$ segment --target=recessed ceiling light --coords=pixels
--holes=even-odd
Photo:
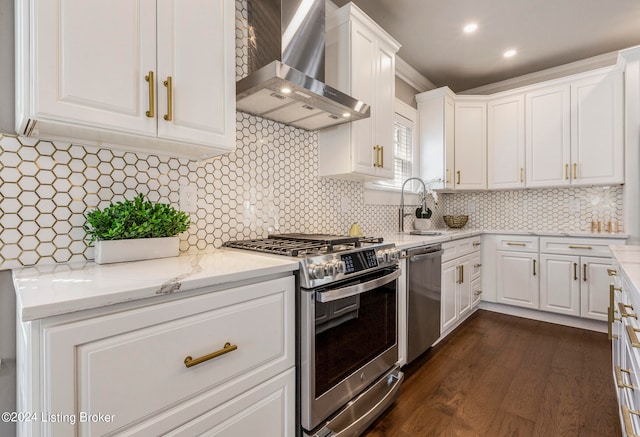
[[[282,87],[280,91],[284,94],[288,94],[292,92],[292,90],[291,89],[287,87]]]
[[[504,52],[503,55],[506,58],[510,58],[516,55],[517,53],[518,52],[514,49],[509,49]]]
[[[467,33],[471,33],[475,32],[478,28],[478,24],[476,23],[470,23],[466,25],[465,25],[463,29],[464,32]]]
[[[349,118],[351,115],[350,113],[346,112],[341,115],[345,118]]]

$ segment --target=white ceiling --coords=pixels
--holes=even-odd
[[[399,56],[437,86],[447,85],[458,92],[640,44],[640,0],[353,0],[359,7],[402,44]],[[479,28],[473,35],[463,34],[462,27],[472,21],[478,22]],[[511,59],[503,58],[502,53],[509,48],[515,48],[519,53]],[[332,0],[339,6],[346,4],[347,0]]]

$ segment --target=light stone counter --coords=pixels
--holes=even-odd
[[[640,292],[640,246],[633,246],[610,246],[613,255],[620,265],[620,267],[624,272],[630,281],[632,286],[636,292]]]
[[[219,286],[276,274],[284,274],[298,270],[298,260],[281,257],[268,257],[245,252],[222,249],[215,251],[154,260],[99,265],[92,262],[73,264],[62,264],[13,270],[13,280],[16,291],[18,321],[26,321],[109,305],[162,295],[183,293],[204,287]]]

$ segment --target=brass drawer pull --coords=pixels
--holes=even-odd
[[[580,245],[569,245],[568,248],[573,249],[585,249],[589,250],[593,249],[592,246]]]
[[[638,319],[637,314],[627,312],[627,308],[633,310],[633,306],[619,302],[618,305],[621,316],[626,318],[627,317],[632,317],[636,319],[637,320]]]
[[[573,265],[574,269],[573,267],[573,279],[574,281],[578,279],[577,276],[577,263],[574,262]]]
[[[617,270],[613,269],[607,269],[607,272],[609,276],[617,276]]]
[[[223,355],[238,349],[238,345],[231,345],[228,341],[223,347],[223,348],[210,354],[194,359],[190,356],[188,356],[184,359],[184,363],[187,368],[194,366],[215,358]]]
[[[510,246],[515,246],[526,247],[526,243],[512,242],[507,242],[506,244]]]
[[[628,388],[635,391],[635,387],[633,385],[624,383],[622,374],[623,372],[629,375],[632,373],[631,370],[625,369],[623,369],[619,366],[615,366],[616,385],[620,388]]]
[[[482,292],[481,290],[476,290],[474,293],[475,296],[478,296],[483,293]]]
[[[524,182],[524,178],[523,175],[524,169],[522,168],[520,168],[520,182],[522,183]]]
[[[640,332],[640,329],[637,329],[630,325],[626,325],[626,330],[632,346],[636,348],[640,348],[640,342],[638,339],[636,332]]]
[[[483,265],[481,264],[474,264],[474,267],[477,268],[481,267]]]
[[[578,178],[577,169],[577,163],[574,163],[573,166],[573,179],[577,179]]]
[[[473,241],[473,246],[476,247],[481,245],[481,242],[475,241],[474,243]]]
[[[565,164],[565,180],[568,180],[569,178],[569,164]]]
[[[461,182],[461,171],[457,171],[456,174],[457,172],[457,184],[459,185]]]
[[[154,73],[153,71],[149,71],[148,75],[145,76],[145,81],[149,82],[149,110],[144,114],[148,117],[151,118],[155,117],[155,84]]]
[[[640,412],[631,410],[625,405],[622,405],[622,413],[625,430],[628,437],[639,437],[634,431],[631,417],[631,413],[635,415],[640,416]]]
[[[164,120],[168,121],[172,121],[173,117],[173,92],[172,77],[168,76],[166,80],[163,83],[167,90],[167,114],[164,115]]]

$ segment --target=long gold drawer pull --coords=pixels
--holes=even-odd
[[[631,410],[625,405],[622,405],[622,413],[625,430],[627,437],[639,437],[634,431],[631,417],[631,413],[635,415],[640,416],[640,412]]]
[[[577,169],[577,163],[574,163],[573,166],[573,179],[577,179],[578,178]]]
[[[151,118],[155,118],[155,86],[154,73],[153,71],[149,71],[148,75],[145,76],[145,81],[149,82],[149,110],[145,113],[147,117]]]
[[[223,347],[223,348],[210,354],[194,359],[190,356],[188,356],[184,359],[184,363],[187,368],[194,366],[215,358],[223,355],[238,349],[238,345],[231,345],[228,341]]]
[[[617,270],[613,269],[607,269],[607,272],[609,276],[617,276]]]
[[[640,348],[640,342],[638,339],[636,332],[640,332],[640,329],[637,329],[630,325],[626,326],[627,333],[631,342],[631,345],[636,348]]]
[[[577,263],[574,262],[573,265],[574,269],[573,267],[573,280],[577,280],[578,279],[577,276]]]
[[[625,369],[623,369],[619,366],[615,366],[616,385],[620,388],[628,388],[635,391],[635,387],[633,385],[624,383],[622,374],[623,372],[629,375],[632,373],[631,370]]]
[[[164,120],[168,121],[172,121],[173,115],[173,92],[172,77],[168,75],[167,79],[163,83],[167,90],[167,114],[164,115]]]
[[[475,296],[477,296],[483,293],[482,292],[481,290],[476,290],[474,293]]]
[[[627,317],[632,317],[636,319],[637,320],[638,319],[637,314],[627,312],[627,308],[633,310],[633,306],[619,302],[618,305],[620,312],[621,316],[626,318]]]
[[[593,249],[592,246],[578,245],[569,245],[568,248],[573,249],[585,249],[589,250]]]
[[[526,243],[510,242],[505,243],[510,246],[515,246],[526,247]]]

